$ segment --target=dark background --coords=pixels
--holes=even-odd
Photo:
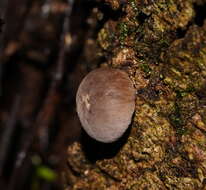
[[[97,32],[108,18],[100,15],[95,7],[98,7],[103,12],[107,12],[107,6],[98,1],[89,0],[0,0],[0,17],[4,24],[0,24],[2,30],[0,34],[0,189],[6,189],[10,190],[17,189],[42,189],[46,190],[53,189],[63,189],[64,179],[66,169],[66,156],[67,146],[80,137],[80,124],[75,109],[75,95],[79,84],[81,80],[86,73],[104,61],[101,56],[96,57],[96,42]]]

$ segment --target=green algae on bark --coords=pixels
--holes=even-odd
[[[167,189],[172,190],[206,190],[206,184],[206,22],[201,27],[194,24],[195,13],[194,4],[203,5],[205,1],[185,0],[145,0],[141,1],[137,0],[122,1],[112,0],[107,0],[113,9],[120,9],[124,14],[116,21],[109,20],[99,32],[98,37],[98,42],[101,49],[101,53],[107,60],[106,66],[115,68],[119,68],[127,71],[137,90],[136,106],[132,126],[122,146],[110,145],[119,148],[115,153],[108,156],[102,156],[92,160],[91,156],[95,156],[97,148],[89,158],[84,147],[86,142],[76,142],[68,148],[68,166],[66,174],[67,185],[65,189],[100,190],[114,190],[118,189],[123,190],[129,189],[142,190],[148,189],[153,190]],[[113,149],[108,149],[101,145],[99,150],[104,155]]]

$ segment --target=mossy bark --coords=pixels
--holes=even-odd
[[[68,147],[68,167],[63,175],[66,180],[66,189],[81,190],[131,190],[158,190],[162,189],[177,190],[206,190],[206,22],[198,10],[203,10],[206,6],[206,1],[202,0],[130,0],[126,1],[106,0],[113,10],[120,12],[118,19],[107,21],[104,26],[98,33],[97,41],[99,45],[98,56],[104,56],[107,60],[104,66],[123,69],[128,73],[137,90],[136,107],[132,123],[130,128],[122,139],[110,145],[96,142],[84,135],[81,142],[76,142]]]

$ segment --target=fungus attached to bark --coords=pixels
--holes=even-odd
[[[89,136],[101,142],[108,143],[113,142],[120,138],[126,130],[131,122],[132,117],[135,107],[135,90],[131,81],[127,73],[118,69],[104,68],[100,68],[91,72],[85,77],[81,83],[77,92],[76,100],[77,108],[77,112],[82,126]]]

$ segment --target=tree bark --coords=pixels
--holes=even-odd
[[[98,32],[97,38],[98,48],[95,53],[105,58],[107,67],[124,69],[128,73],[137,91],[135,112],[131,126],[123,137],[117,142],[110,144],[101,144],[91,139],[83,132],[81,141],[74,143],[68,147],[68,166],[64,173],[64,177],[66,185],[65,189],[80,190],[124,190],[128,189],[139,190],[167,190],[206,190],[206,18],[202,13],[206,11],[206,0],[200,0],[131,0],[127,1],[107,0],[106,2],[110,7],[111,17]],[[99,13],[105,16],[107,12],[99,9]]]

